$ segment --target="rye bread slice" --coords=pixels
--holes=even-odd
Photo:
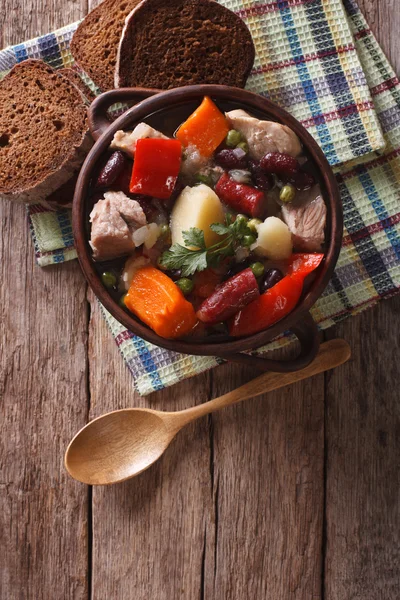
[[[54,70],[42,61],[30,59],[15,66],[0,83],[0,197],[13,200],[28,202],[45,202],[46,197],[68,181],[81,165],[92,143],[88,132],[87,109],[80,92],[68,79]]]
[[[126,17],[141,0],[104,0],[100,5],[90,12],[78,27],[71,40],[70,49],[75,60],[78,64],[90,77],[102,92],[114,88],[114,73],[119,42]]]
[[[119,46],[115,74],[115,87],[150,87],[164,89],[193,84],[210,83],[244,87],[254,62],[255,50],[251,35],[245,23],[231,11],[212,0],[143,0],[127,17]]]

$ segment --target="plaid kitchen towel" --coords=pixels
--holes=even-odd
[[[344,208],[345,229],[342,249],[334,276],[325,292],[313,309],[313,315],[321,328],[326,328],[346,317],[357,313],[398,291],[400,284],[400,89],[399,82],[361,14],[354,0],[346,0],[344,5],[338,0],[292,0],[253,2],[242,0],[223,0],[223,4],[236,12],[245,20],[253,36],[256,48],[256,61],[247,87],[269,98],[284,107],[306,126],[321,146],[335,170],[339,184]],[[219,364],[219,359],[212,357],[198,357],[176,354],[154,346],[131,334],[103,309],[108,324],[134,378],[136,388],[143,395],[175,383]],[[75,258],[69,210],[52,213],[40,207],[30,207],[29,214],[38,263],[42,266]],[[48,35],[0,52],[0,73],[5,72],[14,64],[30,56],[41,57],[55,67],[70,65],[69,41],[75,28],[75,24]],[[286,337],[267,347],[276,347],[288,342]]]

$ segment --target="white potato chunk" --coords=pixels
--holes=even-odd
[[[206,244],[208,247],[222,238],[210,229],[210,225],[217,222],[224,222],[224,212],[223,207],[218,197],[212,189],[204,184],[193,187],[186,186],[177,199],[171,214],[171,228],[172,244],[178,244],[185,245],[182,232],[188,230],[193,227],[203,230]]]
[[[279,218],[271,216],[267,218],[264,222],[257,226],[257,230],[258,236],[256,242],[251,246],[251,250],[254,250],[256,254],[266,257],[273,260],[280,260],[288,258],[292,252],[292,238],[291,233],[287,225]]]

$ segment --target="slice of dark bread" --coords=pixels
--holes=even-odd
[[[80,92],[68,79],[54,70],[42,61],[30,59],[15,66],[0,83],[0,197],[27,202],[45,202],[45,198],[70,179],[81,165],[92,143],[88,132],[87,109]]]
[[[78,27],[72,38],[70,46],[71,52],[76,62],[90,77],[102,92],[114,88],[114,73],[119,42],[126,17],[141,0],[105,0],[88,14]]]
[[[210,83],[244,87],[254,62],[255,50],[250,32],[242,20],[231,11],[212,0],[143,0],[127,17],[119,46],[115,74],[115,87],[150,87],[164,89],[193,84]]]

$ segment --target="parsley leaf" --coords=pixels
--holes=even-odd
[[[217,234],[223,238],[212,246],[206,247],[203,230],[193,227],[186,231],[181,232],[186,246],[175,244],[162,254],[160,264],[165,268],[171,270],[181,269],[183,278],[193,275],[196,271],[200,271],[204,270],[208,267],[214,267],[218,265],[223,258],[234,255],[237,248],[241,243],[245,235],[252,234],[247,225],[247,220],[241,219],[237,219],[231,224],[230,219],[226,218],[225,224],[219,223],[214,223],[209,227]]]
[[[191,250],[179,244],[174,244],[168,251],[164,252],[161,258],[161,265],[171,270],[181,269],[183,278],[194,274],[197,271],[201,271],[207,268],[207,249]]]
[[[204,250],[206,248],[203,230],[196,228],[192,227],[187,231],[183,231],[182,234],[186,247],[192,247]]]
[[[210,225],[210,229],[219,235],[225,235],[230,233],[230,231],[229,227],[219,223],[214,223]]]

